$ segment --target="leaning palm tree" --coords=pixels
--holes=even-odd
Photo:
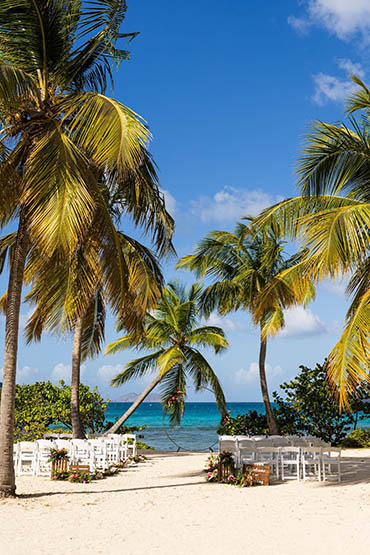
[[[97,175],[92,169],[92,165],[117,184],[126,178],[128,170],[136,171],[143,159],[143,149],[149,137],[148,129],[136,114],[120,103],[104,95],[113,64],[127,57],[127,52],[116,47],[116,40],[124,36],[118,32],[126,10],[125,0],[98,0],[82,2],[77,0],[0,0],[0,118],[1,122],[0,147],[0,225],[5,225],[11,218],[19,217],[18,229],[9,278],[7,301],[2,397],[0,417],[0,497],[15,496],[13,457],[14,402],[18,341],[19,315],[24,268],[30,244],[37,245],[44,257],[50,257],[58,247],[67,252],[75,250],[81,236],[90,225],[95,208],[98,204],[107,230],[111,219],[100,190]],[[118,244],[111,227],[112,240],[104,248],[105,270],[113,275]],[[121,271],[116,278],[114,288],[109,291],[110,300],[118,311],[125,285]],[[140,191],[136,189],[135,215],[140,218],[138,207]],[[135,34],[126,35],[129,41]]]
[[[301,240],[306,253],[299,266],[286,271],[283,279],[296,289],[297,294],[306,280],[319,282],[328,278],[334,279],[346,275],[350,278],[347,293],[353,297],[346,316],[345,328],[341,337],[328,356],[327,363],[328,376],[341,407],[348,406],[349,397],[356,394],[359,384],[370,381],[369,365],[370,355],[369,329],[370,315],[370,254],[369,250],[370,228],[370,91],[361,80],[353,76],[353,80],[361,87],[349,99],[347,109],[350,123],[334,124],[316,122],[308,136],[298,167],[298,185],[301,191],[301,196],[286,200],[264,211],[258,221],[259,228],[273,229],[281,236]],[[359,111],[361,116],[356,119],[353,114]]]
[[[178,264],[178,268],[186,268],[196,272],[199,277],[209,276],[214,282],[205,289],[201,298],[201,307],[208,318],[213,310],[217,310],[222,315],[240,309],[248,311],[255,317],[257,306],[261,309],[255,322],[260,328],[259,371],[261,390],[270,434],[279,434],[278,426],[271,407],[265,369],[267,338],[275,334],[284,327],[282,295],[285,301],[289,295],[290,306],[300,300],[281,282],[281,290],[275,288],[269,296],[264,293],[273,279],[279,282],[279,276],[282,271],[298,262],[296,255],[285,259],[283,251],[283,244],[272,231],[266,234],[258,233],[252,219],[248,225],[239,223],[233,233],[224,231],[212,231],[200,242],[195,254],[182,258]],[[308,283],[303,301],[308,302],[314,297],[314,289]],[[262,306],[260,301],[264,299]]]
[[[155,373],[154,379],[132,405],[108,432],[113,433],[122,425],[157,385],[161,384],[161,401],[165,411],[169,414],[171,423],[179,423],[183,414],[186,391],[187,379],[191,378],[197,391],[204,387],[208,387],[213,391],[220,412],[225,413],[225,398],[219,381],[214,371],[199,349],[210,347],[218,354],[229,346],[223,331],[220,327],[198,325],[201,314],[199,303],[202,291],[200,284],[194,284],[188,289],[176,282],[167,285],[157,306],[153,313],[148,313],[146,319],[144,333],[139,339],[135,333],[129,333],[106,347],[106,354],[112,354],[132,347],[153,352],[128,363],[123,371],[113,378],[112,385],[119,386],[133,379],[144,377],[150,373]]]

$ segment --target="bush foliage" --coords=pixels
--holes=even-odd
[[[43,438],[45,434],[52,432],[64,432],[72,430],[70,405],[71,397],[71,387],[62,380],[56,385],[50,382],[38,382],[27,385],[16,385],[15,404],[15,441],[32,441]],[[90,389],[88,385],[80,384],[80,410],[82,425],[88,434],[103,433],[112,426],[113,422],[105,422],[105,412],[108,404],[99,393],[97,387]],[[119,430],[121,434],[144,430],[146,426],[135,427],[121,426]],[[137,449],[154,449],[141,441],[137,441]]]
[[[326,371],[322,365],[318,364],[312,369],[304,366],[300,366],[301,371],[292,381],[283,383],[280,387],[286,399],[276,392],[273,393],[274,405],[273,410],[282,434],[312,435],[334,445],[341,443],[347,435],[350,430],[357,427],[358,422],[367,417],[370,412],[370,404],[358,399],[351,400],[351,412],[341,412],[337,403],[334,398],[329,384],[326,378]],[[266,417],[254,411],[249,411],[248,413],[234,417],[227,415],[222,419],[219,433],[231,435],[255,435],[268,433]],[[358,392],[363,397],[369,396],[369,391]]]
[[[343,440],[341,444],[343,447],[354,448],[370,448],[370,427],[365,429],[358,429],[354,430]]]
[[[70,402],[71,398],[71,387],[60,380],[58,385],[48,382],[38,382],[28,385],[16,385],[15,404],[15,441],[26,440],[33,440],[41,438],[50,431],[59,431],[72,430]],[[90,433],[100,433],[104,431],[105,412],[107,405],[105,401],[98,392],[95,386],[91,391],[88,385],[80,384],[80,408],[82,424],[85,430]]]

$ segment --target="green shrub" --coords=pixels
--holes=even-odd
[[[365,429],[360,429],[354,430],[343,440],[341,444],[343,447],[354,448],[370,448],[370,427]]]
[[[268,432],[267,420],[265,414],[260,414],[254,410],[253,411],[249,411],[245,414],[238,415],[235,417],[231,417],[229,413],[223,416],[218,432],[221,435],[254,435],[267,434]]]

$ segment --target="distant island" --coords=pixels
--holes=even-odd
[[[113,401],[113,402],[120,403],[132,403],[137,399],[138,395],[138,394],[133,392],[122,396],[114,400]],[[160,395],[152,394],[150,394],[143,402],[143,403],[147,403],[160,402]]]

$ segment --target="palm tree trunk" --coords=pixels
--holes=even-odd
[[[129,417],[144,400],[154,388],[161,380],[161,376],[159,374],[137,398],[133,404],[129,408],[122,416],[104,435],[111,433],[115,433],[119,428]]]
[[[76,321],[74,329],[74,335],[72,353],[72,366],[71,389],[71,416],[73,436],[74,438],[85,439],[85,433],[82,425],[80,413],[79,391],[80,379],[81,351],[81,346],[83,326],[83,317],[79,317]]]
[[[14,425],[15,395],[18,342],[19,320],[24,269],[28,246],[27,220],[23,207],[21,210],[13,260],[10,268],[5,331],[5,343],[3,373],[3,382],[1,396],[0,419],[0,497],[15,497],[15,479],[13,459]]]
[[[273,413],[270,402],[266,377],[265,369],[265,365],[267,344],[267,340],[261,336],[260,347],[259,362],[259,366],[260,382],[262,394],[269,431],[270,435],[279,435],[280,431]]]

